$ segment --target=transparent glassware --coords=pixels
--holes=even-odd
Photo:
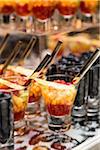
[[[49,80],[50,81],[45,81],[40,79],[37,81],[40,85],[42,93],[43,99],[44,97],[45,104],[47,111],[48,117],[48,126],[50,130],[55,131],[53,132],[60,134],[58,133],[63,133],[65,131],[69,130],[71,126],[71,113],[73,105],[77,91],[77,86],[74,85],[69,82],[65,82],[71,80],[69,76],[68,78],[63,75],[55,74],[57,75],[53,75],[47,76],[47,80]],[[59,83],[54,83],[57,82]]]
[[[14,135],[13,131],[14,131],[13,123],[14,123],[13,111],[12,111],[13,109],[11,97],[11,95],[6,93],[6,94],[2,92],[0,92],[0,149],[6,149],[4,148],[8,146],[10,148],[12,146],[14,146],[14,138],[13,134]]]
[[[21,125],[23,129],[26,125],[27,123],[27,126],[34,127],[34,125],[33,118],[34,114],[39,114],[40,112],[40,106],[41,90],[39,84],[33,80],[32,80],[30,85],[28,86],[27,90],[23,90],[23,93],[21,94],[27,93],[24,95],[27,95],[28,93],[27,102],[26,100],[27,104],[26,106],[25,99],[23,99],[22,102],[19,94],[18,96],[16,95],[14,97],[14,94],[18,94],[16,93],[20,94],[20,91],[12,91],[12,96],[14,104],[13,106],[15,106],[15,111],[13,112],[16,112],[14,116],[15,116],[15,122],[14,120],[15,129],[20,128],[21,128]],[[8,77],[7,75],[3,78],[11,82],[20,84],[21,85],[25,85],[23,84],[27,81],[26,77],[18,75],[12,76],[9,75]],[[4,85],[0,85],[0,90],[1,88],[5,89],[6,87]],[[18,101],[18,104],[15,103]],[[23,111],[22,109],[23,107]],[[22,116],[22,120],[21,118]],[[16,100],[17,99],[19,100]],[[20,118],[17,118],[18,117]],[[17,120],[19,121],[16,121]]]
[[[73,19],[76,20],[76,14],[79,7],[80,1],[78,0],[70,0],[72,1],[66,0],[59,0],[57,7],[58,10],[61,15],[62,17],[63,15],[63,17],[66,21],[66,26],[68,27],[72,27],[72,21]]]
[[[34,29],[37,34],[44,34],[50,32],[50,19],[53,14],[55,9],[56,1],[50,0],[36,0],[38,1],[33,0],[31,1],[32,7],[32,13],[35,18],[34,25]]]
[[[12,29],[15,29],[14,18],[15,7],[16,5],[15,1],[11,0],[0,0],[0,8],[1,22],[2,27],[5,27],[5,25],[10,24],[13,26],[9,26],[11,30]]]
[[[31,11],[31,7],[30,0],[15,0],[16,4],[15,10],[17,18],[16,21],[19,31],[20,30],[27,32],[27,25],[30,21],[30,16],[29,18]]]
[[[32,80],[31,83],[28,88],[29,94],[28,103],[27,108],[25,114],[25,118],[28,126],[34,127],[34,125],[33,118],[34,114],[39,114],[40,112],[40,103],[41,93],[41,89],[39,85],[36,81]]]
[[[14,91],[10,92],[12,93],[12,101],[13,105],[14,119],[14,128],[15,130],[21,128],[26,127],[26,122],[24,118],[26,109],[27,108],[28,100],[28,90],[21,90],[19,91]]]
[[[14,130],[18,131],[18,130],[26,128],[25,113],[25,112],[27,108],[28,100],[29,96],[29,92],[27,88],[19,90],[12,89],[5,85],[1,84],[0,85],[0,90],[7,93],[11,94],[13,107],[14,121]],[[24,84],[26,80],[23,79],[23,77],[17,76],[4,76],[6,77],[2,77],[6,80],[19,85],[23,85]]]
[[[85,23],[85,25],[94,24],[98,23],[97,22],[96,16],[97,10],[97,8],[99,4],[99,0],[91,0],[93,1],[89,0],[81,0],[80,5],[80,10],[83,16],[82,17],[83,23]]]

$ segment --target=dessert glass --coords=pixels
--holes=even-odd
[[[15,1],[11,0],[0,0],[0,9],[1,23],[0,25],[4,28],[5,27],[9,28],[10,27],[10,28],[12,31],[15,27],[14,21],[15,17],[14,19],[14,13],[16,4]],[[9,23],[14,23],[10,25],[12,26],[7,27],[7,26],[4,25],[9,25]]]
[[[24,118],[26,109],[27,108],[28,100],[28,90],[26,89],[22,89],[24,90],[14,91],[11,92],[12,96],[13,109],[14,117],[14,128],[17,129],[22,128],[26,126],[26,123]]]
[[[26,124],[26,122],[24,118],[26,109],[27,109],[28,100],[29,96],[29,92],[28,89],[24,89],[18,90],[12,89],[6,86],[3,86],[3,84],[1,84],[0,90],[7,93],[11,94],[12,98],[13,109],[14,119],[14,129],[16,130],[21,128],[25,128]],[[23,82],[21,77],[15,76],[11,76],[9,77],[4,77],[4,79],[9,81],[14,84],[15,83],[16,83],[16,87],[19,82],[21,86],[24,82]]]
[[[44,32],[49,32],[50,30],[50,19],[53,14],[55,9],[56,1],[50,0],[33,0],[31,1],[32,5],[32,13],[35,18],[35,22],[34,29],[36,33],[44,34]]]
[[[70,0],[72,1],[66,0],[59,0],[58,7],[57,7],[60,13],[65,19],[70,18],[74,15],[75,15],[76,12],[79,7],[79,0]]]
[[[80,1],[78,0],[70,0],[72,1],[66,0],[59,0],[57,7],[58,10],[62,17],[63,21],[62,27],[64,28],[63,25],[64,23],[66,28],[67,26],[68,28],[68,30],[74,26],[76,22],[76,14],[79,7]]]
[[[65,82],[70,80],[70,77],[67,78],[65,75],[61,75],[57,74],[55,75],[53,75],[47,76],[47,80],[50,80],[48,81],[47,81],[39,79],[38,80],[37,82],[40,84],[41,89],[43,98],[44,98],[45,103],[48,115],[48,126],[51,130],[59,133],[64,131],[69,130],[69,129],[71,125],[71,112],[75,98],[77,91],[77,86],[73,84],[70,82]],[[54,83],[57,82],[59,83]]]
[[[97,18],[96,18],[98,14],[97,13],[98,6],[99,4],[99,0],[91,0],[93,1],[89,0],[81,0],[80,4],[80,8],[81,12],[83,15],[83,19],[84,23],[95,23],[93,24],[97,23]]]
[[[20,24],[23,26],[21,27],[22,29],[20,30],[27,31],[27,26],[30,22],[30,17],[29,16],[31,12],[31,7],[30,0],[15,0],[16,2],[15,13],[16,11],[17,17],[17,21],[18,25]]]

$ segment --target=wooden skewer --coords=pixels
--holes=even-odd
[[[40,63],[38,66],[33,72],[30,76],[28,81],[24,84],[24,86],[28,86],[31,82],[32,79],[30,78],[34,75],[35,76],[39,76],[50,64],[57,54],[60,49],[60,48],[62,44],[61,40],[60,42],[59,40],[56,45],[56,46],[50,56],[50,54],[47,54],[44,58]]]
[[[10,54],[8,58],[5,62],[3,67],[0,72],[0,74],[4,74],[3,73],[11,62],[13,62],[13,61],[17,55],[22,45],[22,42],[20,40],[16,45],[14,49],[11,54]]]
[[[87,61],[85,65],[84,65],[80,71],[80,73],[76,75],[72,82],[72,83],[76,84],[79,83],[79,82],[84,76],[93,64],[98,58],[99,56],[100,58],[100,49],[99,48],[97,49],[96,50],[93,54]]]
[[[9,35],[9,33],[7,33],[4,38],[1,44],[0,45],[0,56],[2,54],[3,50],[4,50],[6,45],[8,41]]]
[[[33,36],[30,41],[26,48],[22,54],[19,59],[18,64],[22,64],[25,58],[26,59],[28,57],[31,51],[35,44],[37,40],[38,39],[34,36]]]

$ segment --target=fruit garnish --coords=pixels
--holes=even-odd
[[[67,85],[73,84],[70,82],[66,82],[63,80],[54,80],[54,82]]]
[[[10,88],[17,90],[21,90],[25,88],[25,87],[22,86],[14,83],[12,83],[4,79],[0,78],[0,83]]]
[[[32,74],[33,70],[24,68],[20,66],[15,66],[17,67],[13,66],[8,66],[8,70],[9,69],[15,72],[16,73],[18,73],[22,75],[29,76]]]
[[[41,85],[47,86],[48,88],[48,86],[56,89],[69,89],[74,88],[76,87],[72,84],[70,84],[66,85],[68,84],[63,84],[50,81],[43,80],[38,78],[34,78],[35,82],[36,80],[38,84],[39,83]]]

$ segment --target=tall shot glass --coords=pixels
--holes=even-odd
[[[13,125],[14,121],[13,114],[11,95],[9,94],[5,94],[2,92],[0,92],[0,149],[4,150],[3,149],[5,148],[3,147],[8,147],[12,146],[10,147],[14,146],[14,140],[13,133],[14,129]]]
[[[76,94],[77,90],[75,85],[74,85],[70,82],[68,82],[70,78],[70,77],[67,78],[66,76],[57,74],[55,75],[47,76],[47,80],[50,80],[48,81],[47,81],[39,79],[38,81],[40,84],[42,92],[42,95],[44,99],[48,115],[48,125],[49,129],[57,133],[60,133],[69,130],[69,129],[71,125],[71,112],[73,104]],[[54,83],[57,82],[59,83]]]
[[[27,108],[25,113],[26,115],[25,114],[26,117],[25,118],[28,126],[33,127],[34,127],[34,123],[33,118],[34,118],[34,114],[39,114],[40,112],[40,104],[41,94],[41,90],[39,84],[35,81],[32,80],[31,83],[28,88],[29,94],[28,103]]]
[[[26,109],[27,108],[28,100],[28,96],[29,94],[27,89],[22,89],[24,90],[13,91],[11,92],[12,96],[13,109],[14,117],[14,129],[16,130],[21,128],[25,128],[26,126],[26,122],[24,118]]]

